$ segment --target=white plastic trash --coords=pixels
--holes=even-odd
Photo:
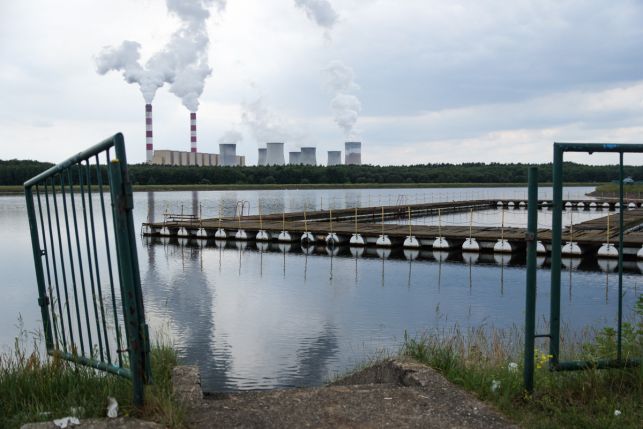
[[[53,420],[53,424],[57,427],[63,429],[70,427],[72,427],[80,424],[80,420],[76,417],[71,416],[67,416],[59,419],[55,419]]]
[[[111,397],[108,397],[107,417],[110,418],[116,418],[118,415],[118,404],[115,398]]]

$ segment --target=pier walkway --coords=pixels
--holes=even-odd
[[[207,219],[166,217],[166,222],[143,223],[143,234],[148,236],[175,237],[185,239],[223,239],[292,242],[325,242],[330,245],[339,244],[392,247],[438,248],[442,250],[459,249],[471,251],[522,252],[525,247],[526,228],[504,227],[416,225],[408,225],[383,223],[387,220],[433,215],[463,211],[496,209],[501,202],[495,200],[475,200],[396,206],[369,207],[308,212],[298,212],[257,216],[240,216],[236,218]],[[618,213],[609,213],[605,216],[576,224],[564,230],[562,238],[564,242],[573,241],[580,248],[579,253],[597,252],[605,242],[618,243]],[[624,210],[624,256],[643,258],[643,208],[636,208]],[[542,228],[538,230],[539,253],[551,252],[551,230]],[[576,207],[590,207],[577,201]],[[542,208],[546,209],[548,202],[543,200]],[[408,237],[414,238],[415,242],[409,242]],[[603,202],[591,200],[598,205]]]

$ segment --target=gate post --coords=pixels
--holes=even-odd
[[[531,393],[533,389],[534,376],[535,322],[536,298],[537,278],[536,274],[537,238],[538,194],[538,171],[537,167],[529,167],[528,172],[528,226],[525,238],[527,242],[526,304],[525,311],[525,335],[524,358],[524,385],[526,390]]]
[[[148,378],[150,372],[149,363],[149,343],[140,294],[140,279],[138,275],[138,262],[136,258],[136,252],[131,250],[134,243],[130,243],[132,219],[132,210],[133,206],[131,190],[127,193],[123,175],[121,159],[117,158],[112,160],[109,166],[110,184],[110,191],[112,199],[114,230],[120,270],[123,313],[126,330],[128,350],[133,387],[133,403],[137,406],[142,406],[144,401],[144,385]]]
[[[551,255],[551,287],[550,310],[550,355],[553,355],[549,363],[553,366],[557,366],[559,362],[560,308],[561,266],[562,228],[562,210],[563,206],[562,199],[563,152],[563,150],[558,143],[554,143],[553,166],[553,199]]]

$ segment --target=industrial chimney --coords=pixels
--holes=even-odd
[[[284,143],[276,142],[266,143],[267,149],[267,165],[285,165],[284,150]]]
[[[190,115],[190,124],[191,146],[191,152],[196,154],[197,150],[197,142],[196,121],[196,112],[191,112]]]
[[[341,151],[328,151],[328,155],[327,164],[329,166],[341,165],[342,164],[341,159]]]
[[[228,143],[219,144],[220,153],[219,158],[219,165],[224,166],[233,166],[237,165],[236,144]]]
[[[259,148],[258,151],[258,161],[257,165],[260,166],[265,166],[267,163],[267,149],[265,148]]]
[[[361,165],[361,142],[345,142],[345,165]]]
[[[146,133],[146,163],[152,163],[154,153],[153,146],[152,118],[152,104],[145,104],[145,111]]]
[[[316,165],[316,148],[314,147],[302,147],[301,150],[301,163],[305,165]]]

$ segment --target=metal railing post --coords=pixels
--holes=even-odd
[[[132,256],[130,247],[127,220],[128,201],[123,188],[122,171],[120,159],[114,158],[109,165],[110,183],[110,190],[112,201],[114,231],[120,270],[121,282],[121,292],[124,322],[126,327],[127,343],[133,387],[133,403],[137,406],[142,406],[144,401],[144,363],[142,358],[144,351],[144,339],[138,327],[138,309],[136,303],[135,278],[130,261]]]
[[[562,191],[563,159],[563,149],[556,143],[554,143],[553,166],[553,199],[551,255],[551,276],[550,309],[550,342],[549,349],[552,356],[550,364],[555,367],[559,361],[560,309],[561,264],[561,256],[562,244],[561,240],[562,230]]]
[[[622,359],[622,328],[623,276],[623,265],[624,243],[624,182],[623,152],[620,152],[619,161],[620,161],[619,170],[619,233],[618,266],[618,319],[617,342],[617,361],[620,363]]]
[[[48,351],[54,348],[50,318],[49,312],[50,300],[48,296],[44,278],[42,259],[45,251],[41,250],[34,204],[33,199],[33,194],[31,186],[25,187],[26,205],[28,214],[30,229],[32,248],[34,259],[38,292],[38,301],[41,311],[41,315],[43,322],[46,345]]]
[[[528,221],[526,237],[527,245],[526,299],[525,322],[524,368],[524,384],[525,390],[532,393],[534,385],[534,361],[535,339],[535,319],[537,282],[536,271],[537,265],[536,258],[538,203],[538,171],[537,167],[529,167],[528,172]]]

